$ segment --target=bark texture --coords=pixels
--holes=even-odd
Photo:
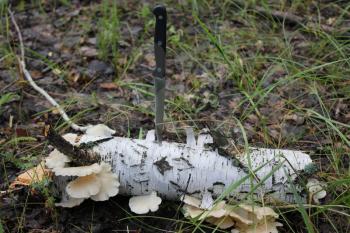
[[[211,140],[206,136],[199,136],[197,141],[187,140],[187,144],[168,142],[157,143],[154,139],[154,133],[152,130],[144,140],[116,137],[100,143],[92,148],[96,155],[100,156],[103,161],[110,163],[114,172],[119,175],[120,183],[120,194],[131,195],[145,195],[155,191],[161,196],[169,200],[179,200],[180,196],[186,193],[199,198],[208,199],[208,202],[229,190],[227,197],[238,199],[249,196],[250,191],[258,198],[267,197],[276,199],[280,201],[295,202],[293,190],[301,190],[300,186],[292,183],[303,169],[312,162],[308,155],[299,151],[258,148],[250,148],[248,152],[231,157],[221,156],[218,152],[204,146]],[[79,143],[86,143],[103,139],[99,137],[83,135]],[[243,169],[237,165],[237,159],[249,170]],[[234,188],[234,184],[239,184]]]

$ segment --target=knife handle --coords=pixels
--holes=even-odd
[[[166,35],[167,15],[166,8],[161,5],[157,5],[153,10],[153,14],[155,15],[156,19],[155,29],[154,40],[155,55],[156,67],[154,73],[156,77],[164,78],[165,76],[165,65],[166,43]]]

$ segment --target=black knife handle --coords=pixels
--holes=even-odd
[[[154,73],[156,77],[164,78],[165,76],[165,65],[166,43],[166,33],[167,15],[166,8],[161,5],[157,5],[153,10],[153,14],[155,15],[156,19],[154,41],[155,54],[156,66]]]

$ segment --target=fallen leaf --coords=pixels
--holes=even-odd
[[[49,170],[45,169],[45,165],[44,162],[42,162],[37,165],[37,166],[26,171],[20,174],[10,185],[10,189],[12,189],[16,187],[17,185],[28,186],[34,183],[37,183],[43,180],[44,178],[49,176]]]
[[[94,48],[86,46],[84,46],[80,48],[80,54],[81,52],[82,56],[89,57],[96,57],[98,54],[97,50]]]
[[[87,39],[87,43],[92,45],[96,45],[97,41],[96,37],[92,37],[94,38],[89,38]]]
[[[144,57],[145,60],[147,64],[147,66],[151,67],[155,67],[156,64],[155,59],[153,54],[146,54]]]
[[[61,75],[62,73],[62,71],[60,69],[56,68],[51,71],[56,75]]]
[[[42,77],[43,76],[41,72],[37,70],[34,70],[30,72],[31,75],[33,79],[38,79]]]
[[[101,82],[100,87],[107,90],[115,90],[119,88],[119,86],[113,82],[107,82],[106,83],[102,83]]]
[[[305,118],[303,116],[296,114],[290,114],[292,115],[287,115],[283,118],[286,120],[290,120],[293,121],[298,125],[300,125],[304,123],[305,122]]]

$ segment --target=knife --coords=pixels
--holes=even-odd
[[[164,127],[163,123],[164,111],[165,87],[165,66],[166,44],[166,33],[167,15],[166,8],[161,5],[157,5],[153,10],[153,14],[155,15],[156,19],[154,39],[154,45],[155,55],[156,67],[153,74],[154,78],[155,92],[155,119],[156,139],[158,142],[162,142],[162,132]]]

